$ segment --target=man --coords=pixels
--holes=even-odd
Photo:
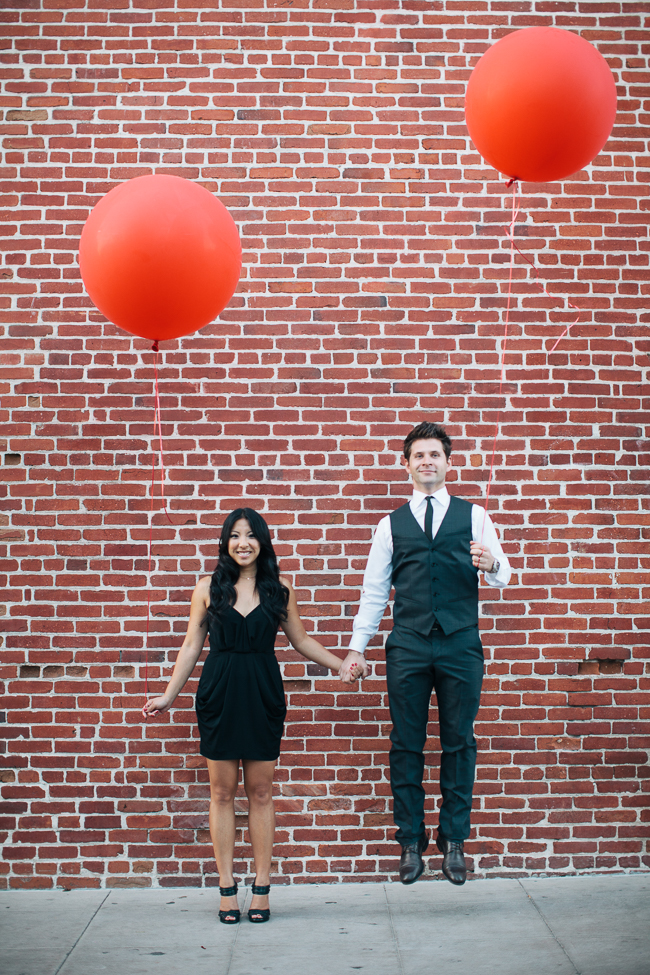
[[[412,430],[404,441],[403,464],[413,483],[412,499],[379,522],[368,559],[359,610],[354,622],[350,648],[341,670],[342,679],[351,680],[353,666],[368,674],[364,653],[367,643],[376,632],[394,585],[394,627],[386,643],[387,688],[392,722],[390,768],[397,842],[401,845],[400,878],[405,885],[415,882],[424,869],[422,855],[429,845],[424,823],[423,755],[431,692],[436,688],[441,744],[440,786],[442,799],[436,843],[443,856],[443,873],[454,885],[466,882],[464,840],[469,836],[476,753],[473,725],[478,710],[483,673],[483,654],[478,627],[478,573],[483,570],[486,583],[499,589],[507,585],[511,572],[492,523],[482,507],[449,495],[444,481],[451,466],[451,440],[442,426],[424,421]]]

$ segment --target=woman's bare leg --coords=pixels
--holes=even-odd
[[[207,759],[210,782],[210,798],[209,819],[210,831],[219,877],[220,886],[229,888],[233,883],[233,865],[235,838],[235,821],[234,800],[238,783],[238,761],[215,761]],[[221,897],[221,909],[226,910],[237,907],[237,897]]]
[[[276,763],[272,761],[252,761],[246,760],[242,762],[244,770],[244,786],[249,803],[249,830],[253,851],[257,885],[264,886],[270,882],[270,871],[273,847],[275,824],[275,818],[272,792],[273,788],[273,777]],[[268,895],[254,895],[251,904],[251,909],[269,907]]]

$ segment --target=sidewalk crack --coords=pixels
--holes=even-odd
[[[105,896],[72,946],[69,950],[60,964],[53,973],[53,975],[59,975],[59,973],[77,946],[81,939],[92,923],[108,897],[109,897],[111,892],[109,890]]]
[[[226,969],[225,967],[224,975],[229,975],[231,968],[240,929],[240,925],[237,923],[233,939],[230,947],[230,951]],[[249,890],[247,887],[245,891],[244,904],[241,912],[244,916],[246,912],[246,906],[249,901]],[[252,891],[251,893],[251,903],[252,901]]]
[[[539,907],[530,893],[526,889],[519,879],[517,877],[517,881],[537,912],[553,938],[570,963],[576,975],[582,975],[576,966],[568,951],[556,935],[549,923],[540,907]]]
[[[404,975],[404,969],[400,950],[397,938],[392,916],[391,908],[386,889],[386,884],[382,884],[387,907],[393,940],[397,955],[398,958],[399,970],[400,975]]]

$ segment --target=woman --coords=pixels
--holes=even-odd
[[[239,508],[229,514],[224,522],[219,547],[219,560],[213,576],[201,579],[193,592],[188,629],[165,694],[148,701],[143,710],[144,716],[169,709],[191,675],[209,633],[210,651],[203,667],[196,698],[201,753],[207,760],[211,792],[209,821],[220,884],[221,902],[219,916],[222,923],[237,923],[240,918],[233,875],[235,832],[234,798],[237,789],[239,760],[243,764],[244,786],[249,803],[249,827],[256,873],[249,919],[257,924],[270,918],[268,899],[275,820],[272,793],[274,768],[279,755],[286,708],[279,666],[273,648],[279,625],[299,654],[338,673],[342,661],[307,635],[299,616],[295,594],[287,578],[281,577],[266,521],[251,508]]]

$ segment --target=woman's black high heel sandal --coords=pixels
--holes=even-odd
[[[219,910],[219,920],[225,924],[234,924],[239,923],[241,914],[240,909]],[[229,897],[236,896],[238,888],[236,883],[229,887],[219,887],[220,893],[222,897]]]
[[[270,918],[270,909],[252,908],[248,910],[248,917],[251,922],[256,923],[262,923],[268,921]],[[259,896],[268,895],[270,891],[270,884],[268,885],[261,886],[254,884],[252,886],[252,894]]]

